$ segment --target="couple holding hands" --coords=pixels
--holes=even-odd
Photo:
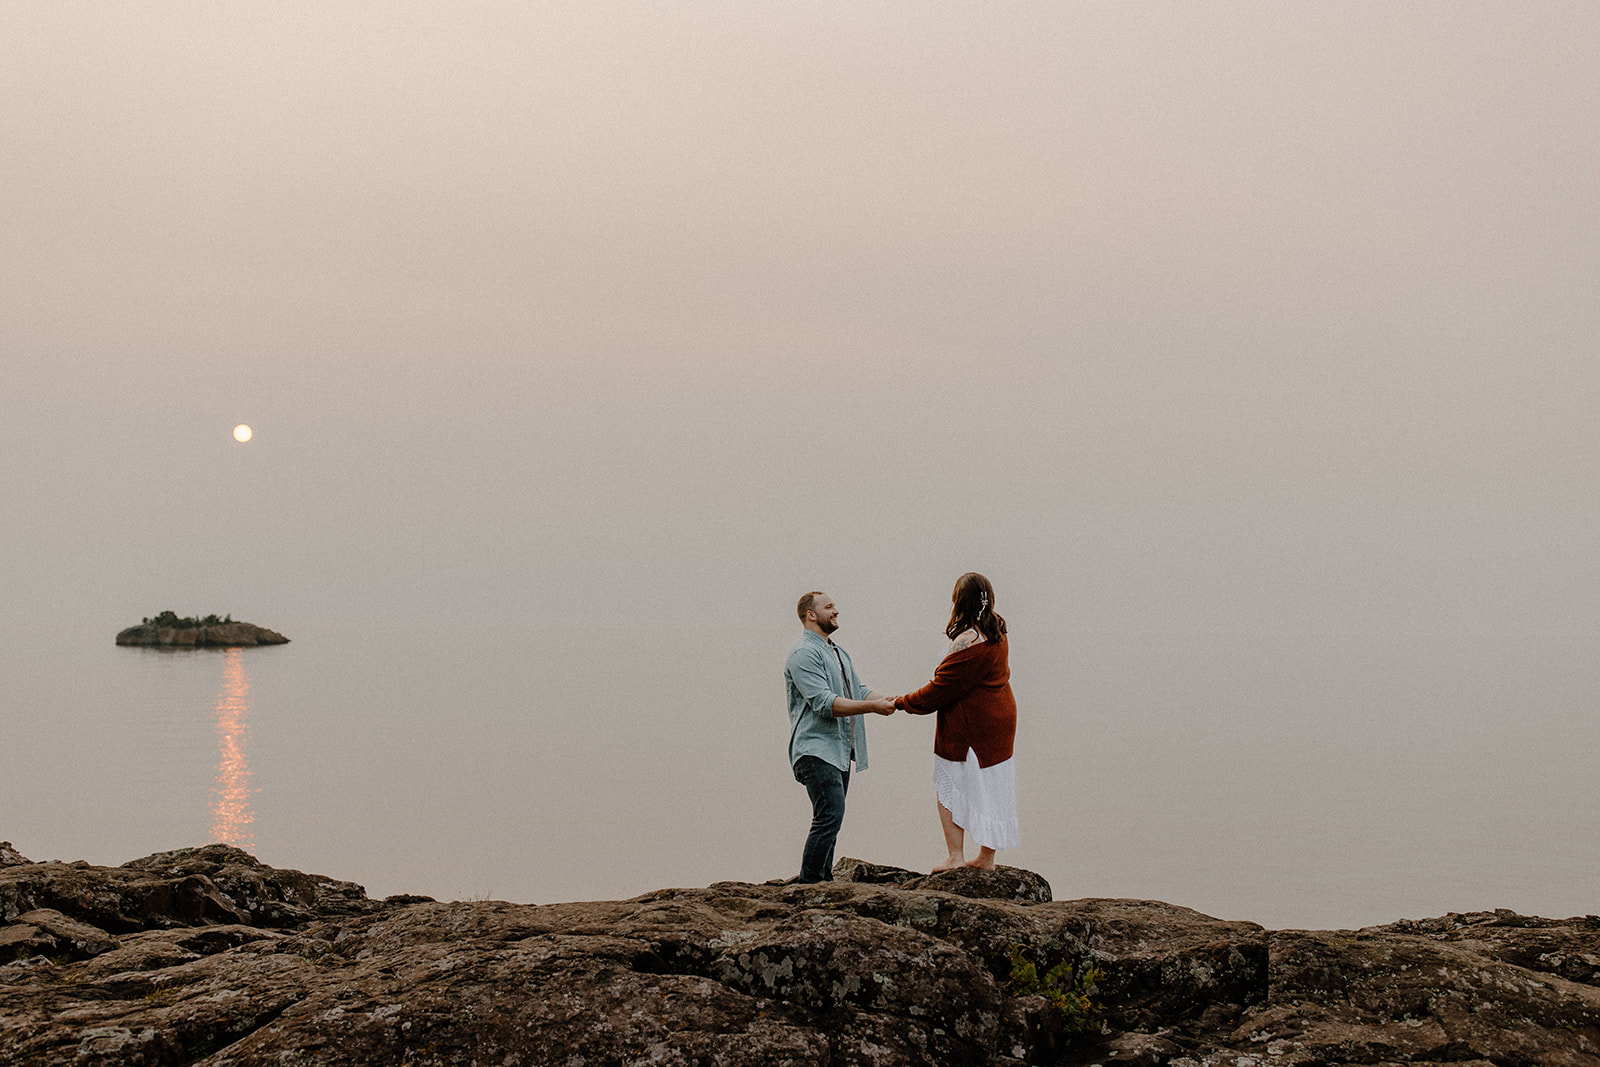
[[[1018,846],[1013,754],[1016,708],[1009,682],[1007,624],[994,610],[994,590],[985,576],[970,572],[956,580],[946,634],[952,641],[928,685],[891,699],[862,684],[847,653],[831,637],[838,627],[838,611],[828,594],[814,591],[800,598],[797,611],[805,631],[788,656],[785,671],[791,729],[789,756],[794,776],[807,789],[814,811],[797,882],[812,883],[831,879],[835,843],[843,818],[852,762],[859,771],[868,767],[864,714],[936,714],[934,776],[940,819],[948,855],[933,871],[967,866],[993,870],[996,850]],[[976,859],[965,859],[965,841],[969,836],[979,849]]]

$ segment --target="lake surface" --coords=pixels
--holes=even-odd
[[[35,630],[16,639],[1,686],[0,833],[28,857],[116,864],[164,849],[230,840],[273,864],[361,882],[371,892],[538,902],[627,897],[656,888],[793,875],[810,809],[788,769],[781,664],[798,628],[552,627],[515,620],[259,620],[294,638],[277,648],[172,652],[63,641]],[[1158,899],[1273,927],[1349,927],[1498,906],[1557,918],[1600,911],[1600,639],[1568,636],[1058,634],[1047,640],[1018,632],[1011,661],[1019,704],[1018,773],[1022,846],[1001,859],[1043,873],[1058,897],[1111,896]],[[872,768],[854,778],[839,854],[925,870],[942,852],[930,782],[932,720],[902,716],[870,719]],[[939,633],[843,629],[838,635],[873,688],[897,693],[925,682],[944,645]]]

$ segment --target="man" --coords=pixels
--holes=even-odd
[[[857,675],[849,656],[831,637],[838,627],[838,611],[829,595],[815,590],[800,598],[797,611],[805,630],[787,658],[785,673],[791,729],[789,755],[795,779],[805,786],[813,806],[813,818],[803,853],[799,883],[814,883],[831,879],[835,842],[842,823],[852,760],[859,771],[868,768],[864,722],[857,719],[866,713],[894,714],[894,701],[866,688]]]

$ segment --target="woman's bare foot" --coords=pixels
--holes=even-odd
[[[957,869],[965,865],[964,855],[965,839],[964,830],[955,824],[953,815],[944,805],[935,799],[940,818],[942,832],[947,848],[947,859],[944,863],[933,868],[933,873]]]
[[[974,859],[966,862],[964,866],[978,869],[991,871],[995,869],[995,851],[984,846]]]

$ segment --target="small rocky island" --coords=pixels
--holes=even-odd
[[[121,646],[172,648],[225,647],[250,647],[288,643],[289,639],[278,633],[250,623],[235,622],[230,615],[220,618],[214,614],[203,617],[180,617],[171,611],[164,611],[155,616],[144,618],[141,624],[123,630],[116,635],[116,644]]]
[[[55,1065],[574,1065],[852,1065],[1169,1065],[1173,1067],[1330,1067],[1343,1064],[1600,1065],[1600,916],[1555,921],[1490,911],[1344,931],[1272,931],[1149,900],[1054,900],[1043,878],[1015,868],[930,875],[842,859],[830,884],[720,882],[703,889],[664,889],[624,901],[534,905],[397,896],[375,901],[351,882],[269,867],[223,844],[161,853],[115,867],[28,860],[0,842],[0,1063]]]

